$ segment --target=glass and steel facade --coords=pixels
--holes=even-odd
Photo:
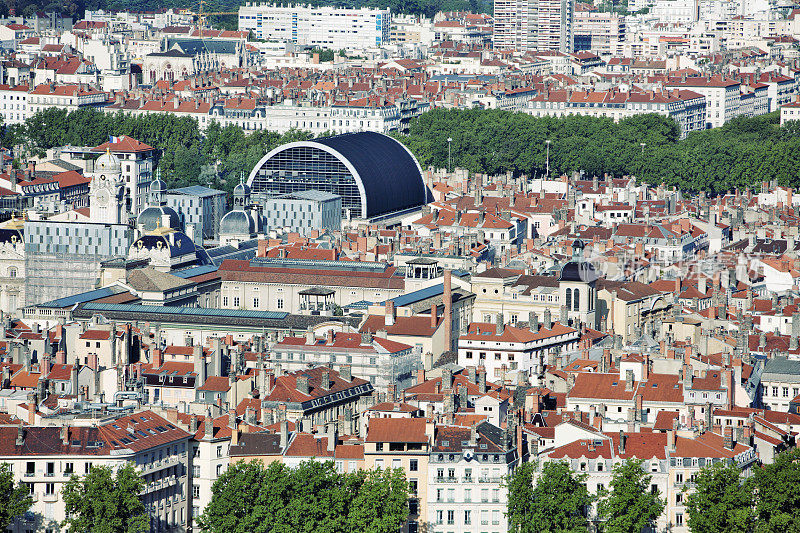
[[[342,161],[333,155],[321,149],[307,146],[296,146],[275,153],[263,163],[252,178],[251,189],[253,194],[270,198],[285,194],[313,190],[325,191],[342,197],[342,217],[349,215],[354,218],[361,218],[363,209],[362,198],[355,177]]]

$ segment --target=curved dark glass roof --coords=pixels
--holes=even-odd
[[[560,274],[559,281],[580,282],[589,283],[596,280],[599,277],[594,266],[590,263],[585,261],[570,261],[564,265]]]
[[[373,132],[357,132],[325,138],[314,139],[311,143],[328,146],[343,156],[357,171],[364,187],[367,203],[365,216],[369,217],[399,211],[424,205],[427,200],[427,191],[419,168],[415,159],[400,142],[388,136]]]

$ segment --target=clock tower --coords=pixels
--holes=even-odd
[[[122,170],[119,158],[108,150],[96,160],[90,186],[90,217],[93,222],[115,224],[124,223],[125,188],[122,178]]]

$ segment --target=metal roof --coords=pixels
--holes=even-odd
[[[214,265],[204,265],[200,266],[192,267],[181,270],[176,271],[172,271],[169,273],[184,279],[209,273],[217,271],[218,267]]]
[[[187,195],[201,197],[206,197],[218,195],[225,195],[224,191],[219,190],[198,185],[193,185],[169,190],[168,189],[167,194],[172,194]]]
[[[359,132],[315,139],[311,144],[321,144],[333,149],[346,159],[355,169],[363,185],[366,196],[366,212],[361,216],[368,217],[419,207],[427,203],[428,193],[417,161],[404,145],[394,138],[375,132]]]
[[[379,262],[353,261],[325,260],[309,260],[303,259],[281,258],[258,257],[254,258],[250,261],[251,266],[269,268],[291,268],[300,269],[307,268],[323,270],[334,270],[358,272],[369,272],[382,273],[386,271],[389,266],[387,263]]]
[[[76,304],[87,302],[115,295],[126,291],[120,287],[107,287],[61,298],[40,304],[39,307],[63,308],[70,307]]]
[[[443,294],[444,290],[444,284],[438,284],[396,297],[390,300],[394,303],[395,307],[400,307],[409,305],[413,303],[437,296]]]
[[[150,305],[130,304],[92,303],[88,303],[83,306],[85,310],[101,312],[104,311],[112,311],[138,313],[149,313],[167,315],[204,316],[211,317],[230,317],[245,318],[268,319],[272,320],[285,318],[290,314],[286,312],[209,308],[156,306]]]

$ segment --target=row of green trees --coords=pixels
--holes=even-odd
[[[794,449],[778,454],[772,463],[754,468],[752,476],[742,480],[738,468],[720,463],[703,469],[696,478],[696,491],[688,496],[686,504],[689,516],[689,525],[693,533],[714,533],[720,531],[735,533],[767,533],[800,531],[800,493],[797,489],[800,485],[800,449]]]
[[[574,473],[568,463],[561,461],[546,462],[534,484],[535,463],[524,463],[517,468],[508,483],[508,514],[509,530],[521,533],[584,532],[589,530],[588,509],[597,502],[597,514],[604,531],[611,533],[640,533],[645,528],[653,525],[664,509],[664,501],[650,487],[651,476],[643,472],[642,461],[630,460],[614,466],[609,490],[602,490],[597,494],[590,494],[585,483],[588,474]]]
[[[643,471],[642,461],[629,460],[614,466],[609,489],[602,490],[597,494],[591,494],[585,484],[587,475],[573,472],[568,463],[555,461],[546,463],[534,484],[535,464],[527,463],[519,466],[509,480],[508,509],[509,530],[521,533],[582,532],[589,530],[588,509],[597,503],[597,528],[608,533],[638,533],[653,526],[663,511],[665,503],[651,485],[652,476]],[[689,527],[693,533],[768,533],[800,531],[800,450],[794,449],[778,454],[773,463],[754,467],[752,476],[743,479],[741,468],[721,462],[701,469],[694,480],[694,487],[685,498]]]
[[[401,469],[392,469],[337,473],[333,462],[305,461],[294,469],[277,462],[265,466],[260,461],[235,463],[214,482],[212,500],[199,519],[202,531],[233,533],[268,532],[393,532],[408,516],[408,484]],[[535,463],[522,463],[508,479],[508,530],[521,533],[582,532],[589,530],[588,509],[597,503],[597,528],[608,533],[637,533],[654,526],[665,505],[658,491],[651,487],[652,476],[644,471],[641,460],[629,460],[614,466],[609,488],[592,495],[586,487],[587,474],[573,472],[568,463],[560,461],[546,462],[534,483]],[[693,533],[767,533],[800,531],[800,450],[794,449],[778,454],[773,463],[754,467],[752,476],[743,479],[740,468],[720,462],[700,470],[685,501],[689,527]],[[73,476],[61,491],[68,517],[61,526],[71,533],[99,531],[106,533],[143,533],[149,530],[149,520],[139,495],[145,484],[133,466],[128,465],[113,472],[109,467],[93,467],[85,477]],[[9,465],[0,464],[0,530],[29,510],[33,502],[25,484],[15,484]]]
[[[452,165],[491,175],[510,171],[520,174],[544,176],[547,166],[547,149],[546,140],[550,140],[549,167],[552,175],[584,170],[588,175],[635,175],[652,184],[662,183],[688,191],[722,192],[738,188],[752,187],[764,180],[777,179],[782,185],[800,185],[800,129],[795,122],[781,128],[778,113],[751,118],[738,117],[720,128],[691,133],[684,139],[679,139],[679,128],[673,119],[654,114],[638,115],[615,123],[612,119],[581,116],[540,117],[500,110],[456,110],[434,109],[412,122],[409,136],[401,138],[424,166],[433,165],[442,168],[448,164],[448,138],[452,138],[451,149]]]
[[[288,142],[311,139],[315,136],[307,131],[291,130],[283,134],[264,130],[259,130],[246,135],[242,129],[233,125],[221,126],[214,121],[202,133],[195,118],[164,113],[140,115],[101,112],[88,108],[71,112],[58,108],[50,108],[36,113],[23,124],[4,127],[0,141],[5,146],[19,147],[23,154],[41,154],[48,148],[67,145],[98,145],[108,140],[109,135],[128,135],[157,149],[157,165],[163,179],[171,186],[177,187],[194,184],[207,185],[231,192],[242,174],[246,176],[264,154],[275,147]]]
[[[144,482],[135,468],[131,465],[126,465],[114,473],[110,467],[95,466],[83,477],[74,476],[64,485],[62,492],[67,518],[60,526],[69,533],[101,532],[106,533],[145,533],[150,530],[148,517],[139,494],[144,487]],[[9,465],[4,463],[0,465],[0,530],[4,531],[13,523],[14,519],[27,513],[33,504],[33,499],[26,484],[22,483],[14,484],[14,477]]]
[[[452,110],[436,109],[413,120],[409,136],[398,136],[424,165],[443,167],[448,164],[448,143],[451,151],[452,165],[491,175],[510,172],[542,177],[549,165],[551,176],[583,170],[589,175],[635,175],[654,185],[662,183],[688,191],[715,193],[754,186],[765,180],[777,179],[783,185],[800,186],[800,127],[795,123],[780,127],[778,113],[752,118],[737,118],[720,128],[690,134],[686,139],[679,139],[679,128],[672,119],[654,114],[638,115],[616,123],[610,119],[578,116],[538,117],[499,110]],[[109,135],[129,135],[158,149],[158,170],[171,187],[198,183],[231,191],[242,174],[246,175],[266,152],[283,143],[314,138],[309,131],[293,130],[283,134],[261,129],[246,135],[243,130],[233,125],[222,127],[214,121],[202,133],[195,119],[168,114],[130,115],[85,109],[72,112],[51,107],[34,115],[26,123],[3,128],[0,140],[4,146],[19,146],[23,153],[39,153],[48,148],[68,144],[87,145],[103,143]]]
[[[408,484],[401,469],[391,469],[337,473],[333,462],[306,461],[293,469],[275,461],[266,467],[260,462],[234,463],[212,485],[213,497],[200,519],[202,530],[210,532],[239,533],[273,532],[278,533],[312,532],[327,533],[394,532],[407,517]]]

